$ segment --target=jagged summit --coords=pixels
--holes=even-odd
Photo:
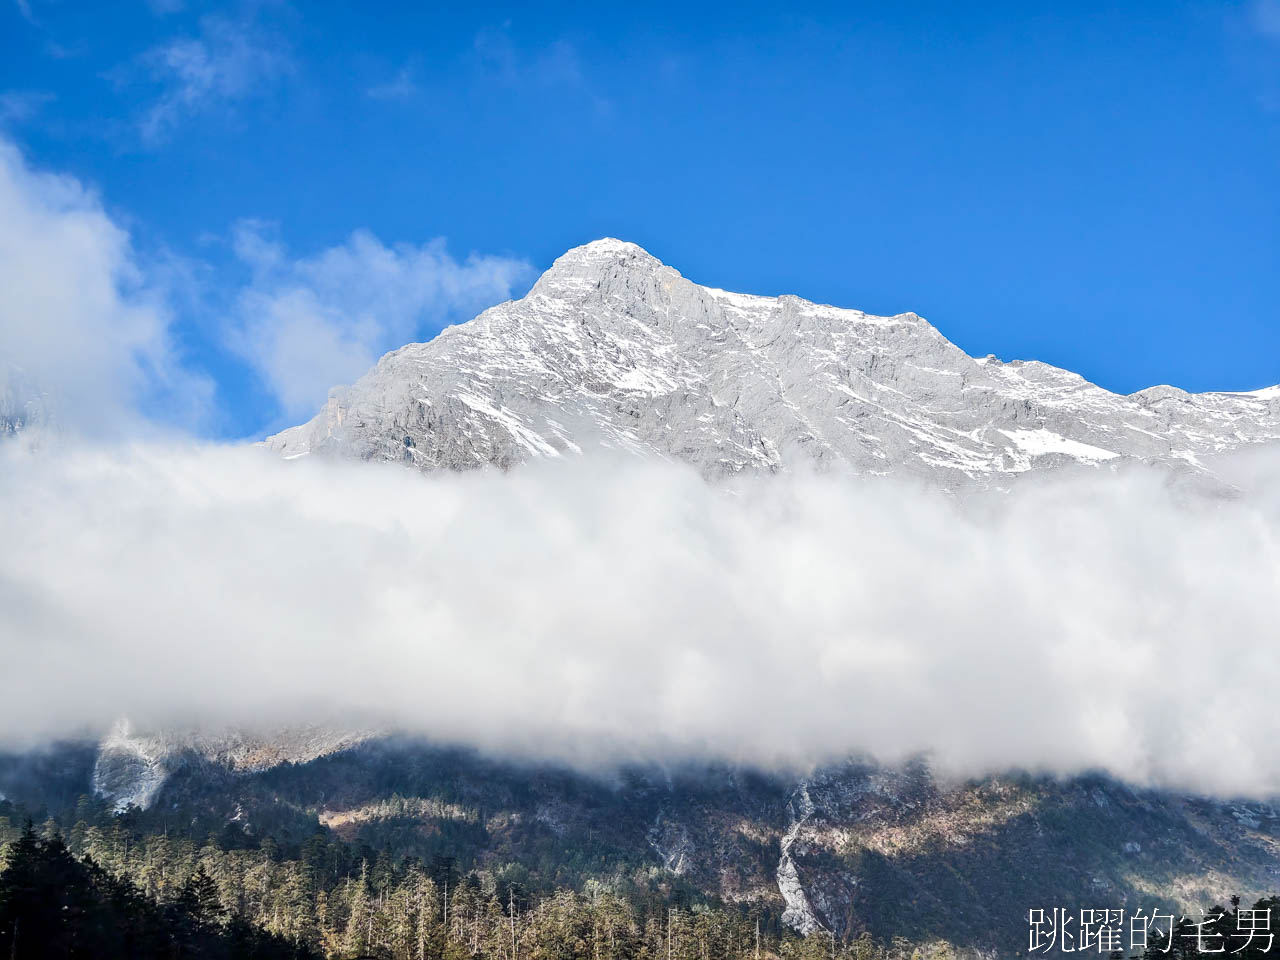
[[[1160,386],[1123,397],[1049,364],[970,357],[914,312],[882,317],[784,295],[772,297],[741,294],[695,284],[635,244],[608,237],[566,251],[522,299],[499,305],[427,342],[392,351],[352,387],[336,389],[316,419],[270,438],[266,444],[288,458],[312,454],[404,461],[424,470],[516,465],[533,458],[576,455],[600,447],[691,463],[712,479],[746,470],[776,470],[807,463],[842,464],[862,473],[913,475],[951,486],[1066,464],[1105,464],[1133,458],[1200,470],[1204,456],[1247,443],[1280,439],[1280,390],[1195,394]]]
[[[606,237],[571,249],[556,259],[531,290],[531,294],[551,295],[568,291],[572,294],[624,274],[632,277],[648,274],[661,274],[672,280],[685,280],[679,271],[666,264],[637,244],[610,237]],[[926,320],[913,312],[907,312],[890,317],[877,317],[855,310],[816,303],[792,294],[773,296],[738,293],[702,285],[702,290],[724,304],[760,308],[786,301],[812,309],[824,309],[836,315],[846,315],[852,321],[914,322],[930,326]]]
[[[636,244],[611,238],[603,238],[568,250],[555,260],[532,287],[530,295],[571,297],[576,293],[590,288],[608,278],[623,275],[638,277],[662,273],[679,278],[679,273]]]
[[[557,263],[568,260],[619,257],[637,257],[657,261],[649,252],[637,244],[611,237],[604,237],[570,249],[558,259]]]
[[[635,270],[668,270],[679,276],[678,272],[665,264],[638,244],[609,237],[605,237],[570,249],[556,259],[543,275],[543,279],[574,274],[582,270],[601,270],[613,266],[625,267]]]

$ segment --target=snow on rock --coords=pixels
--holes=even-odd
[[[745,471],[786,469],[800,464],[845,466],[856,472],[913,476],[951,487],[1074,463],[1096,467],[1136,459],[1201,470],[1201,457],[1241,445],[1280,439],[1280,386],[1247,393],[1190,394],[1166,385],[1123,397],[1049,364],[970,357],[914,312],[884,318],[788,296],[757,296],[699,286],[634,244],[605,238],[560,256],[524,298],[499,305],[429,341],[392,351],[352,387],[337,388],[315,419],[267,439],[267,445],[289,459],[309,454],[402,461],[422,470],[511,467],[530,460],[605,448],[689,462],[712,480]]]
[[[1010,438],[1019,450],[1033,457],[1056,453],[1091,462],[1109,460],[1118,457],[1117,453],[1064,437],[1052,431],[1041,428],[1034,430],[1000,430],[1004,435]]]
[[[335,730],[311,725],[254,733],[238,730],[229,730],[215,733],[174,730],[140,733],[125,719],[118,722],[99,743],[92,779],[93,792],[110,802],[118,813],[133,807],[147,809],[154,803],[161,789],[175,770],[193,759],[220,765],[230,770],[244,772],[266,769],[284,762],[303,763],[346,749],[378,735],[378,731]]]
[[[824,927],[818,918],[800,877],[793,850],[801,840],[802,830],[816,809],[809,794],[809,783],[802,780],[789,804],[792,821],[780,844],[781,855],[776,874],[777,885],[785,904],[782,922],[803,935],[808,935]]]
[[[121,720],[100,743],[92,778],[92,785],[95,793],[112,803],[116,812],[122,812],[131,807],[148,808],[170,773],[166,760],[169,750],[165,738],[136,736],[128,720]]]

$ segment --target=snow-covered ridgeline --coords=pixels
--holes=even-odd
[[[970,357],[913,312],[884,318],[786,296],[768,298],[695,285],[635,245],[607,238],[567,252],[521,300],[501,304],[425,343],[409,345],[387,355],[353,387],[336,389],[318,417],[266,441],[286,458],[317,454],[405,461],[425,470],[500,466],[602,447],[690,462],[710,478],[810,463],[844,464],[856,472],[913,476],[953,486],[1068,464],[1113,465],[1126,459],[1163,462],[1191,472],[1202,468],[1204,457],[1246,444],[1280,439],[1280,386],[1244,393],[1191,394],[1163,385],[1128,396],[1113,394],[1068,371],[1042,363]]]

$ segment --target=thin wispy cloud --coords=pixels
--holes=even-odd
[[[414,96],[419,90],[419,86],[415,80],[411,68],[406,66],[398,71],[393,79],[385,83],[373,85],[366,89],[366,94],[369,98],[377,100],[405,100]]]
[[[1266,36],[1280,39],[1280,0],[1255,0],[1252,10],[1253,21],[1257,29]]]
[[[43,36],[42,50],[50,57],[57,60],[63,60],[81,56],[87,49],[87,44],[82,40],[66,43],[53,39],[52,32],[43,18],[37,15],[30,0],[15,0],[15,4],[20,16]]]
[[[162,16],[182,11],[186,5],[184,0],[146,0],[148,8],[157,16]]]
[[[561,38],[540,46],[528,48],[517,45],[511,35],[510,22],[501,26],[482,29],[474,37],[471,51],[474,63],[484,76],[511,90],[544,89],[570,90],[589,101],[596,114],[606,115],[612,111],[612,102],[592,83],[584,64],[577,45],[569,39]]]
[[[1236,65],[1255,89],[1258,102],[1269,113],[1280,111],[1280,0],[1254,0],[1242,9],[1233,11],[1228,21],[1233,41],[1232,54]]]
[[[66,60],[83,56],[88,50],[88,44],[81,40],[70,44],[64,44],[48,39],[44,48],[46,53],[55,60]]]
[[[510,34],[508,26],[499,28],[487,28],[478,32],[473,41],[473,50],[477,61],[488,73],[512,84],[532,81],[541,84],[577,85],[584,80],[577,49],[570,41],[561,39],[539,48],[528,50],[517,47]]]
[[[288,418],[310,417],[323,402],[331,386],[351,382],[371,366],[381,354],[416,339],[426,339],[448,323],[468,319],[483,308],[506,299],[531,278],[533,268],[525,261],[509,257],[474,254],[460,261],[449,253],[443,238],[420,244],[385,244],[367,230],[356,231],[343,243],[307,257],[294,258],[272,235],[269,225],[245,220],[236,227],[234,244],[237,255],[253,272],[253,280],[240,296],[231,337],[232,346],[256,369]]]
[[[0,94],[0,124],[25,122],[33,118],[48,104],[56,99],[55,95],[48,91],[29,91],[8,91]]]
[[[167,139],[181,123],[203,114],[232,108],[239,103],[261,95],[283,76],[295,69],[288,46],[279,36],[266,33],[250,22],[234,22],[215,15],[202,18],[197,35],[175,38],[147,51],[138,61],[148,78],[160,91],[138,123],[143,142],[154,145]]]

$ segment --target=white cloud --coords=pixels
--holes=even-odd
[[[1101,767],[1129,781],[1262,796],[1280,790],[1274,597],[1280,581],[1280,495],[1255,464],[1253,492],[1238,501],[1179,503],[1158,473],[1090,474],[1018,487],[1011,494],[960,500],[888,482],[835,476],[765,478],[725,491],[674,465],[582,459],[500,473],[422,477],[399,467],[278,461],[263,449],[139,447],[42,457],[11,449],[0,467],[0,501],[24,505],[5,516],[0,561],[0,629],[17,669],[0,679],[0,728],[10,739],[102,728],[123,713],[146,725],[285,723],[319,716],[381,721],[438,739],[581,763],[711,757],[765,765],[798,765],[865,751],[888,761],[926,749],[946,771],[975,774],[1014,767],[1070,772]]]
[[[160,292],[148,284],[138,264],[127,233],[110,218],[95,195],[74,179],[32,170],[15,146],[0,138],[0,387],[44,394],[39,404],[66,427],[97,433],[135,428],[138,403],[162,394],[183,405],[197,406],[207,398],[207,385],[180,368],[169,333],[171,318]],[[9,401],[24,404],[39,398],[21,395]]]
[[[142,118],[140,128],[144,141],[152,144],[164,141],[183,120],[260,94],[273,81],[292,70],[292,62],[283,40],[262,33],[250,23],[234,22],[215,16],[206,16],[201,20],[198,36],[173,39],[146,52],[140,60],[152,80],[161,86],[161,93]]]
[[[410,244],[385,245],[369,231],[355,231],[346,242],[308,258],[292,259],[280,245],[269,239],[262,224],[246,220],[236,230],[236,253],[254,270],[254,279],[239,300],[239,325],[233,343],[276,395],[286,418],[310,417],[322,404],[331,386],[356,380],[383,353],[412,340],[427,337],[449,322],[469,318],[485,307],[509,298],[532,274],[526,261],[498,256],[473,254],[461,262],[450,255],[442,238],[418,246]]]
[[[575,45],[566,40],[558,40],[529,51],[520,50],[511,39],[508,23],[499,28],[484,28],[477,33],[473,40],[473,51],[478,63],[485,71],[511,85],[529,84],[575,86],[583,82],[583,73]]]
[[[107,214],[98,198],[75,179],[33,171],[15,146],[0,137],[0,424],[32,401],[68,428],[90,431],[137,429],[144,419],[140,409],[167,423],[194,425],[207,413],[212,383],[183,366],[172,337],[174,302],[201,315],[208,311],[195,278],[204,264],[156,260],[141,264],[127,233]],[[235,229],[235,252],[251,269],[251,280],[231,296],[234,306],[223,336],[272,390],[286,419],[306,418],[321,406],[330,387],[357,378],[385,352],[507,298],[532,275],[524,260],[474,254],[462,261],[448,254],[443,240],[387,246],[366,231],[356,231],[346,242],[307,258],[293,258],[256,223],[245,220]]]
[[[30,119],[56,98],[53,93],[46,91],[27,90],[25,91],[7,91],[0,94],[0,124],[20,123]]]

